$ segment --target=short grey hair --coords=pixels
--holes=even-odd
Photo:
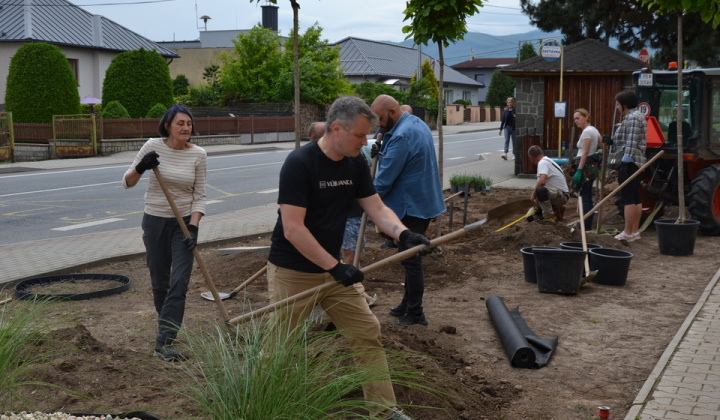
[[[326,124],[326,133],[330,133],[332,123],[336,121],[340,123],[345,130],[350,130],[354,125],[358,117],[364,117],[368,118],[372,126],[377,125],[378,118],[368,105],[360,98],[352,96],[341,96],[333,102],[328,112]]]

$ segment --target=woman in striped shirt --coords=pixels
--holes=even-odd
[[[180,360],[184,357],[172,346],[183,320],[186,296],[193,264],[193,250],[197,243],[199,221],[205,213],[206,194],[205,190],[207,167],[207,156],[204,149],[189,142],[194,130],[194,119],[188,108],[183,105],[174,105],[163,116],[159,125],[160,138],[151,138],[142,146],[130,168],[124,173],[123,184],[126,189],[136,185],[146,170],[158,167],[171,195],[191,234],[190,238],[185,237],[154,173],[150,171],[142,223],[143,235],[155,306],[158,316],[158,333],[156,338],[154,355],[168,361]]]

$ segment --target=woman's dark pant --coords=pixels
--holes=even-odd
[[[159,349],[172,344],[182,323],[184,315],[186,296],[193,264],[193,253],[189,251],[183,241],[184,236],[176,219],[159,217],[144,214],[142,224],[144,245],[146,249],[147,263],[150,273],[155,308],[158,314],[158,333],[156,339],[155,348]],[[189,224],[190,216],[183,219]]]
[[[421,256],[415,256],[404,260],[401,263],[405,270],[405,290],[401,305],[407,307],[407,313],[411,316],[420,316],[423,312],[422,302],[424,293],[424,273]],[[400,221],[413,232],[417,233],[424,234],[429,225],[430,219],[423,219],[407,215]],[[398,246],[398,253],[408,249],[401,242]]]
[[[594,207],[592,196],[593,185],[594,181],[584,182],[579,194],[582,200],[583,210],[585,215]],[[594,215],[592,215],[585,220],[585,229],[588,230],[592,229]]]

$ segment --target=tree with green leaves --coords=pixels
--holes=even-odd
[[[504,74],[497,68],[493,73],[486,97],[486,104],[491,107],[503,107],[506,103],[507,97],[514,97],[516,82],[514,78]]]
[[[711,24],[714,30],[720,25],[720,0],[642,0],[642,5],[655,12],[663,13],[676,12],[677,16],[677,60],[678,64],[683,64],[683,19],[686,14],[698,14],[703,22]],[[686,219],[686,207],[685,202],[683,158],[683,139],[682,130],[678,130],[677,139],[678,192],[679,212],[677,223],[684,223]],[[677,104],[683,104],[683,88],[682,65],[678,66],[677,86]],[[682,127],[683,119],[682,107],[678,105],[676,119],[677,127]]]
[[[433,99],[437,100],[439,96],[438,81],[429,59],[425,59],[421,67],[421,81],[425,80],[428,82],[426,95],[427,94]],[[411,85],[416,82],[417,78],[416,74],[411,77],[410,82]]]
[[[536,48],[531,44],[526,42],[521,45],[519,52],[519,56],[516,62],[520,62],[537,56],[538,54]]]
[[[209,66],[204,68],[203,78],[210,86],[214,86],[218,83],[219,79],[219,75],[220,67],[215,64]]]
[[[53,115],[61,115],[78,114],[80,110],[80,100],[75,77],[65,55],[57,46],[44,43],[28,43],[19,48],[11,60],[8,73],[5,97],[5,110],[13,113],[13,121],[20,123],[48,123],[52,122]]]
[[[677,14],[659,14],[642,6],[634,0],[604,0],[600,1],[582,0],[521,0],[522,10],[536,27],[547,32],[560,30],[564,35],[563,44],[571,44],[589,38],[609,44],[611,38],[618,40],[618,49],[627,52],[638,51],[645,47],[660,50],[664,61],[670,61],[675,53],[675,44],[666,41],[676,37]],[[720,64],[720,33],[702,17],[704,13],[709,13],[713,10],[711,5],[714,0],[704,0],[698,3],[709,7],[698,14],[686,16],[686,29],[683,35],[683,43],[689,46],[687,57],[703,66],[716,66]]]
[[[174,89],[173,84],[166,61],[158,52],[141,49],[123,52],[115,57],[106,71],[103,86],[102,100],[103,110],[110,101],[118,101],[123,104],[129,113],[131,118],[140,118],[145,116],[152,106],[159,102],[168,108],[174,104]]]
[[[188,91],[189,81],[185,75],[179,73],[173,81],[174,96],[186,95]]]
[[[234,51],[221,53],[219,57],[222,63],[222,70],[220,74],[221,91],[229,102],[273,102],[277,95],[278,83],[276,76],[282,72],[282,54],[280,50],[281,42],[279,35],[267,28],[257,25],[247,33],[239,34],[238,39],[234,41]]]
[[[447,48],[450,44],[463,39],[467,31],[466,19],[477,13],[479,8],[483,6],[483,0],[408,0],[406,4],[404,21],[410,21],[409,25],[403,26],[402,31],[407,35],[406,39],[412,38],[416,45],[427,45],[430,41],[438,45],[440,71],[439,86],[443,86],[444,72],[444,62],[443,47]],[[442,112],[438,111],[439,161],[439,174],[442,182],[443,174],[443,155]],[[438,110],[443,110],[443,94],[438,94]]]
[[[408,93],[398,90],[393,87],[383,83],[371,82],[368,79],[359,84],[352,85],[353,92],[362,99],[369,105],[381,94],[386,94],[393,97],[401,104],[408,102]]]
[[[322,28],[316,23],[298,37],[298,46],[300,77],[300,102],[322,104],[332,103],[339,96],[353,92],[352,86],[344,76],[343,72],[340,68],[340,47],[330,47],[327,40],[322,38]],[[294,72],[293,67],[294,53],[290,55],[291,39],[295,39],[294,35],[285,42],[283,58],[284,62],[283,73],[277,75],[279,83],[279,91],[281,102],[290,102],[294,96]]]

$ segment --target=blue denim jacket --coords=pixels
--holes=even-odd
[[[394,127],[383,136],[376,177],[374,183],[377,191],[385,204],[394,211],[400,219],[407,215],[425,219],[433,218],[444,212],[445,208],[436,154],[432,134],[427,124],[416,116],[405,112],[398,120]]]

